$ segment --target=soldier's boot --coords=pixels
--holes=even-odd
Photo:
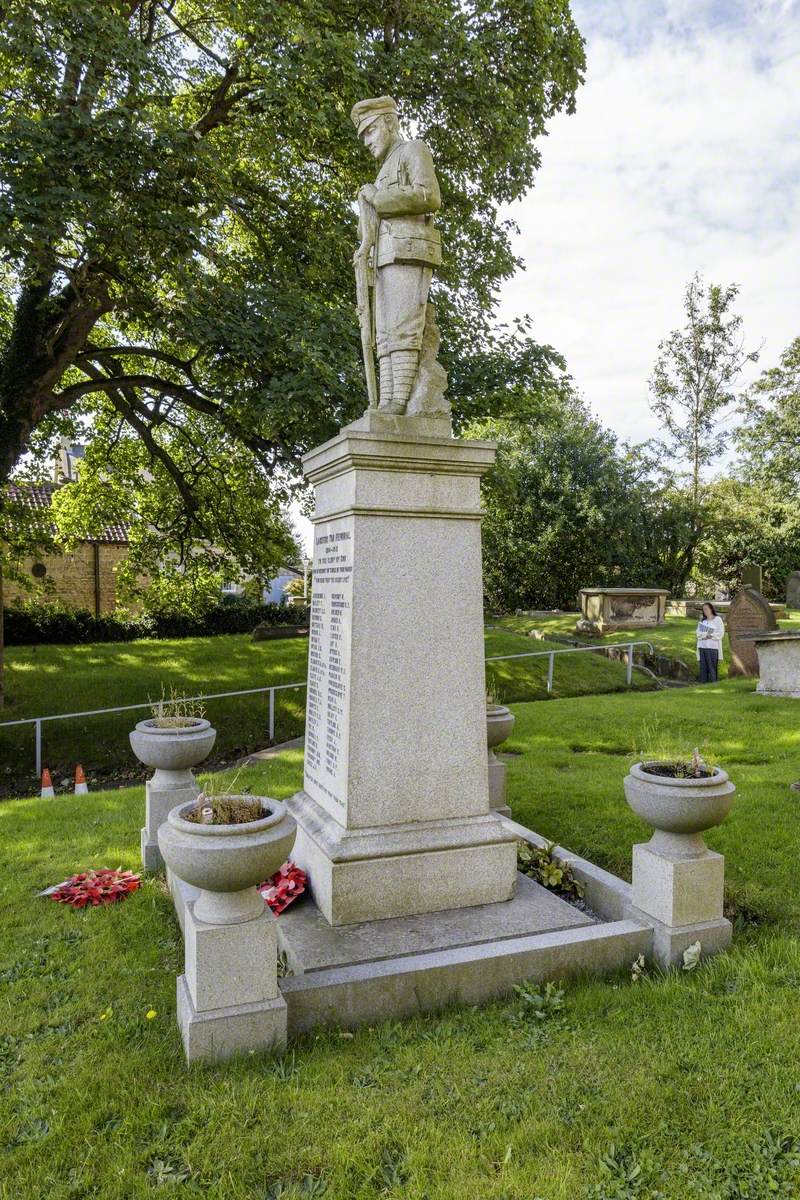
[[[393,384],[392,406],[396,413],[405,413],[417,373],[419,358],[419,352],[415,350],[409,351],[395,351],[391,353]]]
[[[380,411],[395,411],[392,405],[393,397],[393,382],[392,359],[390,354],[386,354],[379,358],[379,367]]]

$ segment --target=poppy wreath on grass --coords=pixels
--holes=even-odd
[[[307,878],[305,872],[292,862],[287,861],[281,867],[271,878],[259,884],[257,889],[261,894],[273,913],[279,915],[291,903],[305,891]]]
[[[50,895],[53,900],[79,909],[89,906],[95,906],[117,902],[138,889],[141,883],[140,876],[128,870],[103,868],[99,870],[91,869],[72,876],[57,887]]]

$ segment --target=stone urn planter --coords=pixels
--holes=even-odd
[[[154,717],[139,722],[129,736],[132,749],[139,760],[156,771],[153,781],[156,787],[181,787],[193,783],[191,768],[197,765],[207,757],[213,747],[217,733],[206,718],[185,718],[185,724],[165,727],[158,724]]]
[[[142,862],[145,870],[157,870],[163,867],[163,860],[158,846],[157,835],[158,829],[167,818],[169,811],[179,803],[192,800],[200,790],[190,769],[204,760],[210,752],[216,739],[216,732],[208,720],[198,717],[186,717],[183,724],[161,725],[155,717],[139,722],[129,736],[134,755],[145,765],[156,770],[146,783],[145,823],[141,831]]]
[[[504,705],[492,703],[487,703],[486,718],[487,722],[487,742],[490,753],[510,736],[513,730],[515,722],[515,715]]]
[[[510,817],[510,808],[505,804],[506,788],[506,766],[496,758],[494,750],[511,735],[515,722],[515,715],[504,705],[487,702],[486,717],[487,725],[488,771],[490,808]]]
[[[162,857],[172,875],[201,890],[193,907],[196,920],[213,925],[239,924],[259,917],[264,911],[264,900],[254,886],[273,875],[288,858],[296,838],[296,825],[283,803],[268,797],[231,797],[225,800],[247,802],[260,801],[263,814],[261,818],[236,824],[202,824],[186,819],[186,815],[194,806],[194,802],[175,806],[158,832],[158,841]]]
[[[703,767],[704,774],[678,774],[675,763],[641,762],[633,765],[623,783],[627,804],[655,831],[649,842],[634,845],[631,896],[631,916],[647,918],[653,929],[653,956],[664,967],[687,962],[683,956],[691,949],[693,956],[715,954],[731,943],[732,926],[723,914],[724,886],[724,856],[705,847],[703,832],[721,823],[732,807],[736,788],[722,769]]]
[[[630,808],[655,830],[648,847],[655,852],[684,857],[705,854],[706,848],[702,833],[721,823],[732,807],[736,787],[719,767],[708,768],[708,775],[697,777],[677,777],[656,772],[669,770],[673,763],[640,763],[633,765],[624,781],[625,797]]]

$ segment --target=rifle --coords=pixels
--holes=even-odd
[[[369,249],[374,244],[376,231],[376,214],[363,198],[359,197],[359,232],[360,244],[354,259],[357,305],[361,335],[362,351],[370,409],[378,405],[377,385],[373,350],[372,325],[369,292]]]

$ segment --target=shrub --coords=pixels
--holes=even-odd
[[[87,610],[71,608],[58,601],[37,600],[15,604],[4,610],[5,644],[10,645],[53,644],[82,644],[96,642],[124,642],[144,638],[178,638],[252,632],[256,625],[290,625],[307,624],[309,617],[308,609],[269,604],[257,605],[244,602],[220,603],[202,616],[167,614],[133,616],[113,613],[97,617]]]

